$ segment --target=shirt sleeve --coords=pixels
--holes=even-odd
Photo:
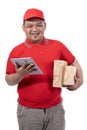
[[[14,47],[13,49],[10,53],[7,60],[6,69],[6,74],[16,73],[14,72],[16,72],[15,67],[16,66],[12,63],[11,58],[16,58],[17,56],[17,51]]]
[[[61,55],[62,59],[67,61],[69,66],[71,64],[74,62],[75,58],[75,57],[71,51],[63,44],[62,43]]]

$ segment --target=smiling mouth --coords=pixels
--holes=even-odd
[[[40,33],[32,33],[32,36],[36,37],[39,36]]]

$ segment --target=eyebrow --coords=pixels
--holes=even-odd
[[[38,24],[42,24],[44,22],[40,21],[35,22]],[[34,21],[29,21],[28,24],[30,24],[34,23]]]

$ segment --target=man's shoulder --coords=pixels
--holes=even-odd
[[[11,55],[15,55],[20,53],[23,52],[24,48],[24,43],[20,43],[14,47],[11,51],[10,53]]]
[[[49,43],[54,44],[55,43],[56,44],[60,44],[60,45],[64,44],[60,41],[55,39],[47,39]]]
[[[14,47],[13,50],[22,49],[24,47],[24,43],[20,43]]]

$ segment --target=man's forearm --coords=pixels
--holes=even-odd
[[[12,86],[18,84],[23,78],[23,76],[21,76],[17,73],[13,74],[6,74],[5,79],[8,85]]]

